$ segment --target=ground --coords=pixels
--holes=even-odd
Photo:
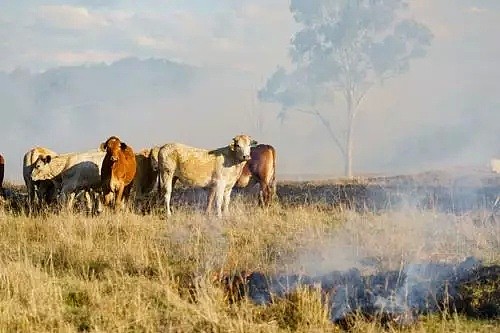
[[[246,297],[230,302],[224,278],[247,272],[260,272],[266,276],[291,275],[323,276],[334,271],[344,272],[355,269],[363,276],[400,271],[412,264],[433,263],[450,264],[463,262],[467,257],[475,257],[486,268],[500,264],[499,204],[497,199],[500,194],[498,175],[483,174],[446,177],[428,173],[417,176],[381,177],[351,181],[305,182],[281,182],[278,191],[279,202],[268,209],[257,209],[255,198],[242,193],[235,194],[230,216],[220,219],[205,216],[190,199],[204,201],[203,194],[181,189],[176,195],[176,211],[167,221],[161,210],[145,214],[133,212],[113,213],[107,212],[97,217],[89,217],[82,213],[50,213],[30,218],[6,207],[0,211],[0,327],[2,331],[191,332],[312,332],[337,332],[344,326],[333,323],[329,306],[319,289],[299,288],[267,305],[257,305]],[[348,327],[353,332],[403,331],[408,332],[494,332],[498,326],[498,318],[483,319],[442,307],[437,311],[422,315],[408,327],[402,328],[396,325],[382,326],[380,321],[356,315]],[[493,296],[498,280],[485,279],[464,284],[472,304],[480,305]]]

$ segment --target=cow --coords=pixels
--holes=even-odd
[[[249,136],[241,134],[234,137],[229,145],[213,150],[209,150],[193,147],[179,143],[167,143],[160,148],[158,155],[159,181],[160,192],[164,197],[167,216],[171,215],[170,203],[172,190],[176,180],[189,187],[206,188],[210,190],[207,204],[206,213],[209,215],[214,197],[218,217],[222,217],[222,207],[227,214],[232,189],[241,174],[245,164],[250,158],[250,147],[258,143]]]
[[[32,180],[31,175],[33,169],[36,161],[40,158],[44,158],[48,156],[55,156],[59,154],[47,148],[37,146],[27,151],[23,157],[23,177],[28,193],[28,203],[30,212],[36,211],[40,208],[42,204],[51,204],[55,198],[55,187],[52,180],[44,180],[36,181]]]
[[[105,205],[110,206],[112,205],[115,210],[123,207],[124,201],[128,201],[129,196],[133,185],[133,181],[136,173],[137,165],[135,155],[132,148],[115,136],[110,136],[105,142],[101,144],[101,149],[105,150],[106,154],[102,163],[102,172],[101,176],[102,188],[102,192]]]
[[[131,197],[135,204],[142,206],[143,203],[151,200],[153,198],[149,195],[155,188],[158,176],[158,156],[159,146],[154,146],[154,147],[142,150],[138,153],[135,154],[136,164],[136,171],[131,192]]]
[[[4,195],[3,184],[4,177],[5,161],[2,155],[0,153],[0,196],[2,196]]]
[[[250,187],[254,186],[258,182],[260,186],[259,193],[259,204],[263,207],[269,207],[276,193],[276,181],[275,177],[276,163],[276,152],[273,146],[265,144],[260,144],[251,148],[251,158],[245,165],[241,175],[235,185],[237,188]]]
[[[148,195],[154,188],[157,181],[158,175],[158,168],[157,164],[158,154],[160,147],[155,145],[153,148],[145,149],[141,150],[140,152],[135,154],[136,164],[136,172],[133,183],[132,192],[134,196],[140,198]]]
[[[61,204],[65,203],[68,210],[73,208],[74,200],[77,193],[84,190],[87,201],[87,208],[90,212],[94,207],[91,198],[91,193],[95,196],[98,192],[100,188],[100,167],[104,158],[106,153],[98,149],[90,150],[89,151],[56,155],[39,156],[35,163],[31,173],[31,177],[32,181],[51,180],[59,190],[58,202]]]

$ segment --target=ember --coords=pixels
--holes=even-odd
[[[259,272],[241,275],[237,278],[231,280],[231,290],[238,290],[238,298],[246,296],[258,305],[270,305],[274,300],[286,297],[294,293],[299,286],[321,289],[323,299],[329,306],[330,320],[346,328],[353,317],[360,315],[368,319],[378,319],[383,325],[390,324],[404,326],[414,323],[419,314],[432,313],[441,310],[448,310],[471,315],[481,313],[483,317],[496,318],[500,316],[500,298],[498,289],[500,282],[500,266],[482,266],[480,262],[473,258],[469,258],[459,264],[429,263],[409,264],[401,271],[391,271],[364,276],[355,268],[344,272],[334,271],[321,276],[289,275],[267,276]],[[478,278],[493,284],[493,294],[489,294],[489,303],[482,304],[479,310],[471,309],[471,296],[465,291],[472,282],[477,284]],[[241,283],[237,287],[233,282]]]

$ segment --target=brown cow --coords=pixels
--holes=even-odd
[[[4,173],[4,169],[5,161],[2,155],[0,155],[0,195],[3,195],[4,193],[3,187]]]
[[[114,208],[123,208],[124,201],[128,201],[133,182],[136,172],[136,159],[132,148],[115,136],[111,136],[105,142],[101,144],[101,149],[105,150],[106,154],[102,163],[101,174],[101,182],[104,200],[105,205],[110,206],[114,199]]]
[[[259,195],[259,204],[262,206],[269,206],[271,203],[276,193],[276,182],[275,178],[276,160],[276,150],[270,145],[260,144],[251,148],[251,159],[246,164],[240,177],[235,185],[235,186],[240,188],[245,187],[252,187],[258,182],[260,186]]]
[[[159,146],[154,146],[154,147],[141,150],[140,152],[135,154],[136,162],[136,173],[133,182],[130,199],[133,201],[136,206],[140,211],[145,212],[149,209],[157,198],[151,195],[154,191],[158,176],[158,164],[157,162],[158,158]]]
[[[144,149],[139,152],[135,154],[136,162],[136,173],[134,178],[134,182],[132,192],[136,198],[142,198],[148,195],[154,188],[157,181],[158,175],[157,159],[158,159],[159,146],[155,146],[152,148]]]

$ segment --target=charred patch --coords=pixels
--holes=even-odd
[[[231,302],[237,301],[245,297],[260,305],[269,305],[283,299],[288,299],[300,288],[321,289],[322,301],[328,305],[330,321],[348,329],[355,319],[375,320],[385,327],[393,326],[404,327],[416,322],[419,315],[433,313],[440,311],[456,312],[477,318],[500,318],[500,266],[484,266],[474,258],[469,258],[458,264],[432,263],[410,264],[401,271],[391,271],[368,275],[363,275],[356,269],[345,271],[334,271],[321,276],[289,275],[267,275],[261,272],[242,273],[224,277],[220,280]]]

